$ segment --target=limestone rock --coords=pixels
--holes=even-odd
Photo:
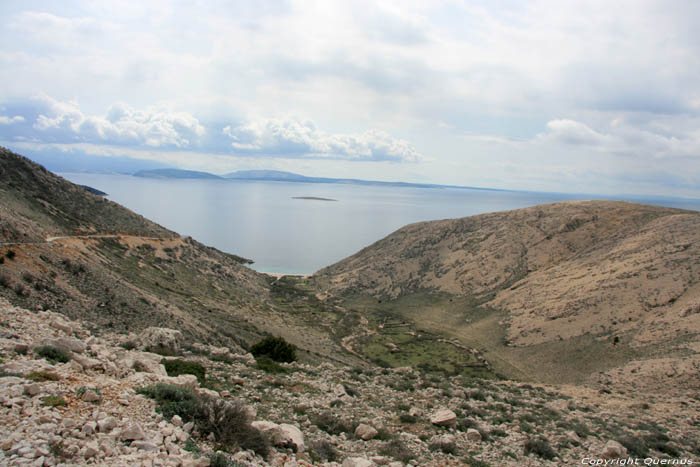
[[[469,428],[467,431],[467,439],[471,441],[480,442],[482,441],[482,436],[479,431],[473,428]]]
[[[609,440],[606,444],[601,456],[606,459],[622,458],[627,456],[627,449],[618,442],[613,440]]]
[[[143,330],[138,337],[139,347],[143,349],[151,349],[172,354],[176,354],[180,353],[180,347],[183,341],[183,336],[180,331],[166,328],[150,327]]]
[[[293,425],[287,424],[281,424],[279,427],[281,431],[283,437],[285,441],[285,446],[290,447],[296,452],[304,451],[305,447],[304,438],[302,433],[299,428]]]
[[[107,417],[98,421],[97,424],[98,428],[101,433],[107,433],[114,429],[117,425],[117,420],[113,417]]]
[[[448,409],[441,409],[431,414],[430,418],[430,422],[435,425],[442,426],[454,426],[456,423],[456,414],[452,410]]]
[[[122,429],[120,435],[120,440],[142,440],[145,438],[145,434],[138,422],[128,421]]]
[[[356,429],[354,433],[356,437],[366,441],[366,440],[370,440],[374,438],[378,435],[378,431],[370,425],[364,424],[359,424]]]
[[[153,443],[149,441],[139,440],[134,440],[130,445],[130,446],[138,449],[141,450],[152,452],[157,452],[158,450],[158,446],[157,446]]]
[[[375,465],[374,463],[364,458],[358,457],[351,457],[345,459],[341,467],[371,467]]]

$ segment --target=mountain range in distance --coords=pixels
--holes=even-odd
[[[324,183],[370,185],[422,188],[455,188],[492,191],[511,191],[500,189],[464,186],[399,182],[376,181],[346,178],[310,177],[290,172],[274,170],[242,170],[222,175],[217,175],[206,172],[186,170],[171,168],[159,169],[139,170],[131,175],[138,177],[164,179],[212,179],[246,181],[273,181],[303,183]]]

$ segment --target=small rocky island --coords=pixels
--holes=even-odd
[[[298,196],[296,197],[292,197],[292,199],[306,200],[325,201],[337,201],[339,200],[329,198],[310,196]]]

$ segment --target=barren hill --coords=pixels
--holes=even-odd
[[[700,351],[700,261],[700,212],[608,201],[577,201],[481,215],[459,219],[420,223],[407,226],[344,260],[317,273],[316,280],[325,293],[346,297],[368,295],[380,299],[400,302],[415,294],[447,294],[470,298],[484,309],[505,310],[500,319],[505,346],[550,348],[550,355],[543,361],[552,360],[553,344],[584,339],[613,343],[621,353],[623,348],[645,352],[648,346],[663,342],[663,356],[674,352],[695,354]],[[413,314],[434,328],[443,320],[443,330],[469,326],[469,312],[465,311],[459,324],[445,321],[445,316],[430,320],[430,306]],[[594,355],[581,355],[582,366]]]
[[[0,147],[0,294],[15,304],[29,308],[58,311],[74,319],[83,319],[91,323],[95,331],[134,332],[149,326],[165,326],[181,330],[192,341],[244,346],[256,341],[265,333],[281,335],[298,345],[309,359],[343,358],[343,350],[334,334],[339,320],[347,320],[303,290],[290,290],[281,282],[245,267],[247,260],[203,245],[191,238],[184,238],[113,202],[88,192],[21,156]],[[324,312],[323,317],[313,316],[314,312]]]

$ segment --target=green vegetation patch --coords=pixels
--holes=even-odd
[[[164,366],[168,376],[175,377],[184,374],[190,374],[196,376],[201,386],[204,385],[206,378],[206,368],[202,365],[198,363],[179,359],[164,359],[160,361]]]
[[[284,362],[288,363],[297,360],[295,346],[285,341],[285,339],[281,337],[268,336],[257,343],[250,348],[250,352],[256,357],[265,356],[277,362]]]
[[[63,349],[57,347],[46,345],[48,346],[42,346],[35,349],[35,353],[40,356],[44,358],[53,364],[58,363],[65,363],[71,360],[71,357],[69,352]]]
[[[191,389],[160,383],[156,385],[138,389],[137,392],[155,400],[157,404],[156,410],[168,419],[175,415],[179,415],[186,422],[193,421],[202,437],[213,435],[216,442],[229,449],[250,449],[263,456],[268,455],[270,443],[266,436],[250,424],[251,420],[247,410],[241,402],[232,402],[197,394]]]

